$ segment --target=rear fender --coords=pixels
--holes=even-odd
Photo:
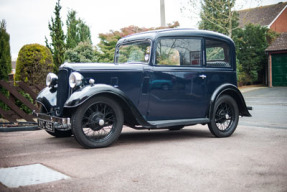
[[[248,110],[248,108],[246,105],[244,98],[239,89],[235,86],[231,84],[224,84],[222,85],[216,89],[211,97],[210,104],[209,113],[209,117],[212,117],[213,112],[216,100],[222,95],[227,94],[225,95],[230,95],[237,103],[239,110],[239,114],[242,116],[252,117]]]

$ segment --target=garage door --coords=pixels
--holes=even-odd
[[[275,86],[287,86],[287,54],[276,54],[272,55],[272,85]]]

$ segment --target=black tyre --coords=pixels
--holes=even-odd
[[[237,104],[235,100],[231,97],[227,95],[223,95],[218,98],[215,104],[212,116],[211,117],[210,122],[208,125],[209,129],[214,136],[219,137],[227,137],[233,134],[234,130],[235,131],[238,124],[239,118],[239,112]]]
[[[45,131],[49,134],[57,138],[70,137],[72,134],[72,130],[62,131],[58,131],[60,130],[55,129],[55,132],[50,132],[46,130]],[[42,107],[42,105],[40,109],[41,113],[47,113],[47,112],[44,107]]]
[[[93,148],[106,147],[110,145],[116,141],[121,133],[123,125],[123,113],[121,108],[118,103],[111,99],[106,97],[102,97],[93,97],[78,108],[72,117],[72,130],[74,134],[75,138],[80,144],[86,148]]]

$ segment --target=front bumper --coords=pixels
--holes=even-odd
[[[71,123],[70,118],[65,118],[53,116],[48,115],[44,113],[38,113],[34,111],[33,110],[33,114],[37,119],[38,124],[39,128],[41,128],[51,132],[54,132],[55,130],[66,131],[71,129]]]

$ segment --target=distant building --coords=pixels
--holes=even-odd
[[[265,26],[274,31],[280,34],[278,38],[272,42],[272,44],[265,50],[268,55],[268,66],[266,66],[267,70],[266,70],[268,74],[266,74],[267,77],[266,82],[269,87],[276,86],[287,86],[287,2],[280,3],[271,5],[264,6],[248,9],[238,11],[239,15],[239,27],[243,28],[246,25],[250,23],[253,24],[259,24]]]

